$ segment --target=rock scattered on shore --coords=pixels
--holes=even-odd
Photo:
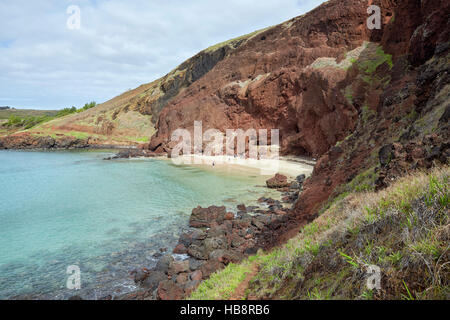
[[[128,159],[142,157],[152,157],[156,156],[154,153],[147,150],[141,149],[136,149],[128,148],[122,150],[114,156],[103,159],[105,160],[109,160]]]
[[[200,285],[201,281],[207,279],[214,273],[230,263],[238,263],[248,256],[254,254],[272,240],[268,235],[272,234],[273,228],[279,229],[290,221],[287,215],[289,209],[283,207],[282,202],[268,198],[262,198],[258,200],[266,209],[255,206],[247,207],[242,204],[237,206],[237,213],[227,212],[226,207],[213,206],[206,208],[198,207],[193,210],[189,221],[190,231],[182,234],[177,245],[173,251],[174,255],[186,255],[185,259],[177,262],[172,254],[163,255],[152,270],[140,270],[135,273],[135,282],[141,286],[142,290],[122,298],[127,299],[149,299],[172,300],[182,299],[188,296]],[[287,189],[286,193],[292,198],[298,197],[299,189],[290,190],[286,177],[286,183],[282,184]],[[299,188],[302,186],[296,182]]]

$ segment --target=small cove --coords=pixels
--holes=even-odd
[[[187,225],[192,209],[197,206],[224,205],[232,212],[240,202],[253,206],[259,197],[263,196],[276,198],[280,193],[263,188],[266,177],[252,171],[247,172],[186,166],[175,166],[169,161],[143,159],[104,161],[103,158],[111,155],[113,151],[89,151],[40,152],[0,151],[0,298],[29,297],[47,299],[65,299],[76,294],[92,299],[99,298],[111,294],[122,294],[136,290],[130,272],[141,267],[151,268],[156,261],[155,256],[161,248],[172,248]],[[81,271],[82,289],[78,292],[66,289],[67,266],[78,265]]]

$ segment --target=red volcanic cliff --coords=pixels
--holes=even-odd
[[[367,10],[366,1],[345,0],[328,2],[307,14],[266,30],[250,39],[217,64],[213,69],[170,102],[161,112],[157,126],[157,134],[153,137],[150,147],[155,150],[159,148],[167,151],[171,133],[178,128],[192,129],[194,121],[203,121],[205,130],[212,127],[221,130],[237,128],[247,129],[251,128],[280,129],[282,148],[284,153],[318,156],[324,153],[337,142],[346,137],[356,124],[358,109],[348,102],[341,91],[352,80],[348,78],[348,69],[344,66],[336,67],[349,51],[361,46],[365,40],[370,40],[371,32],[366,28]],[[311,65],[318,59],[325,57],[330,58],[323,64]]]
[[[430,167],[435,159],[447,163],[449,154],[449,127],[448,116],[450,100],[449,95],[449,23],[450,3],[446,1],[383,1],[383,5],[390,5],[393,9],[391,21],[383,27],[381,34],[376,36],[386,53],[392,55],[392,67],[389,71],[386,64],[379,65],[368,78],[355,76],[351,84],[353,95],[351,100],[356,107],[363,106],[354,130],[346,139],[331,149],[319,159],[312,177],[307,183],[296,207],[298,212],[304,215],[313,214],[331,194],[346,191],[341,185],[352,182],[363,171],[374,173],[376,187],[381,187],[410,170],[420,167]],[[351,68],[349,73],[361,73],[361,65],[357,64],[356,68]],[[389,151],[387,164],[383,159],[386,147]]]
[[[408,53],[411,57],[409,63],[416,66],[433,55],[434,43],[446,40],[438,38],[445,29],[447,21],[445,1],[398,1],[392,0],[370,1],[346,0],[342,1],[328,1],[309,13],[258,33],[230,52],[207,73],[173,98],[162,109],[150,147],[154,151],[170,151],[170,133],[179,128],[193,129],[194,121],[202,121],[204,130],[215,128],[221,130],[241,128],[245,130],[251,128],[280,129],[282,153],[319,157],[344,138],[355,129],[359,113],[365,102],[348,98],[347,92],[361,73],[359,69],[351,66],[358,60],[366,63],[378,58],[371,51],[373,46],[363,47],[365,41],[381,45],[381,50],[392,55],[394,60]],[[366,23],[368,16],[367,10],[369,3],[381,6],[382,30],[368,30]],[[369,99],[371,104],[377,99],[377,93]],[[426,27],[433,28],[431,35]],[[359,85],[359,90],[367,90]],[[362,91],[353,95],[363,95]]]
[[[448,122],[449,88],[448,84],[449,54],[449,2],[444,0],[406,1],[387,0],[375,1],[344,0],[340,1],[328,1],[309,13],[257,34],[228,54],[207,73],[175,97],[162,109],[150,147],[153,151],[170,152],[170,133],[179,128],[193,129],[194,121],[203,121],[203,130],[214,128],[224,131],[228,129],[263,129],[279,128],[283,154],[306,155],[320,158],[293,211],[297,225],[314,216],[330,197],[355,188],[382,187],[411,169],[430,166],[437,161],[447,163],[449,154],[449,127]],[[381,30],[367,29],[368,7],[371,3],[381,7]],[[273,238],[275,233],[288,237],[287,227],[267,231],[267,236]]]

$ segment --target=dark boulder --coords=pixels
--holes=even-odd
[[[343,149],[341,147],[337,146],[332,146],[329,152],[329,154],[331,159],[335,159],[339,157],[343,152]]]
[[[154,291],[158,286],[160,282],[167,280],[167,278],[166,274],[160,271],[151,271],[146,278],[142,281],[141,285],[145,288],[151,290],[149,291]]]
[[[234,234],[232,237],[232,240],[231,245],[233,248],[237,248],[241,246],[245,243],[245,239],[244,238],[239,236],[238,234]]]
[[[254,247],[250,247],[250,248],[245,249],[244,254],[247,255],[254,255],[258,252],[258,248]]]
[[[185,296],[189,296],[190,295],[197,289],[200,284],[201,280],[191,280],[193,281],[188,281],[184,286]]]
[[[301,189],[301,184],[297,181],[293,181],[290,186],[290,190],[297,190]]]
[[[190,268],[189,260],[185,260],[183,261],[179,261],[173,262],[171,269],[169,270],[169,274],[171,275],[175,275],[189,272]]]
[[[241,204],[237,206],[237,208],[238,210],[243,212],[247,212],[247,209],[245,205],[243,204]]]
[[[164,273],[168,274],[169,268],[170,270],[174,262],[174,257],[173,259],[172,255],[164,255],[157,263],[155,269],[156,271],[160,271]]]
[[[201,240],[199,241],[206,239],[207,235],[207,233],[202,230],[198,229],[194,231],[193,231],[192,235],[192,239],[195,240]]]
[[[214,251],[220,249],[227,249],[227,239],[224,237],[218,237],[214,238],[207,238],[205,241],[205,255],[208,256]]]
[[[203,208],[199,206],[193,210],[190,219],[189,225],[194,228],[199,228],[210,227],[212,222],[216,222],[220,224],[224,221],[226,213],[226,209],[224,206],[220,207],[213,206],[208,208]]]
[[[190,274],[190,280],[193,281],[201,281],[203,279],[203,275],[201,271],[199,270],[197,270]]]
[[[189,260],[189,264],[190,270],[195,271],[199,270],[203,264],[204,262],[201,260],[196,259],[194,258],[190,258]]]
[[[185,245],[181,243],[179,243],[175,248],[173,251],[174,254],[185,254],[187,253],[187,249]]]
[[[203,245],[201,246],[194,244],[188,248],[188,253],[190,256],[199,260],[207,260],[208,258],[208,256],[205,251],[205,247]]]
[[[179,243],[184,245],[185,247],[189,247],[192,243],[192,233],[184,233],[182,234],[181,234],[179,239]]]
[[[158,300],[179,300],[183,299],[184,295],[184,288],[179,285],[176,284],[172,281],[167,280],[160,282],[160,283],[158,287],[157,296]]]
[[[379,152],[379,160],[382,167],[384,167],[386,166],[391,162],[394,157],[394,148],[393,144],[389,144],[382,147]]]
[[[148,276],[148,272],[147,272],[143,270],[137,270],[134,274],[134,279],[135,283],[140,283],[144,281]]]
[[[224,265],[220,262],[216,260],[209,260],[202,265],[201,269],[200,269],[202,273],[204,278],[207,278],[211,276],[215,272],[224,268]]]
[[[447,123],[450,119],[450,104],[446,109],[444,113],[440,119],[439,122],[442,123]],[[1,149],[1,145],[0,147]]]
[[[112,157],[105,158],[104,160],[108,160],[125,159],[141,157],[145,157],[149,155],[147,151],[148,150],[141,149],[137,149],[129,148],[127,149],[121,150],[121,151]]]
[[[176,276],[175,281],[178,285],[182,285],[183,286],[187,283],[189,279],[189,275],[186,273],[181,273]]]
[[[296,177],[296,181],[301,185],[305,182],[306,178],[306,176],[307,175],[303,174],[301,175],[300,175]]]

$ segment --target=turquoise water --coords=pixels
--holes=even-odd
[[[156,260],[154,255],[161,248],[170,248],[174,246],[179,235],[187,225],[192,208],[197,206],[226,205],[232,211],[238,203],[250,203],[262,196],[271,196],[265,188],[254,188],[265,180],[263,176],[211,170],[194,167],[178,167],[165,160],[131,160],[107,161],[101,160],[113,153],[106,151],[62,152],[32,152],[0,151],[0,298],[28,297],[35,298],[62,299],[77,294],[93,299],[113,293],[119,294],[135,290],[130,271],[142,267],[152,267]],[[69,265],[78,265],[81,270],[82,291],[76,292],[66,289],[67,274],[66,270]]]

